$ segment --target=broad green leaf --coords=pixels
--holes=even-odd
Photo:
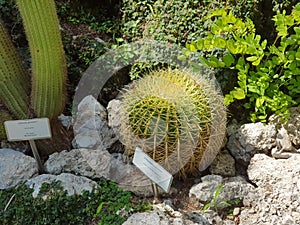
[[[210,59],[209,60],[209,64],[210,62],[211,66],[216,67],[221,67],[221,68],[225,66],[225,63],[221,62],[217,57],[213,56],[212,55]]]
[[[239,88],[236,88],[232,91],[231,91],[233,95],[234,98],[239,100],[244,99],[245,99],[246,95],[245,97],[245,93],[243,89]]]
[[[237,46],[235,44],[233,40],[227,40],[227,44],[226,42],[228,50],[233,54],[237,54]]]
[[[300,22],[300,5],[298,5],[300,4],[296,5],[292,11],[292,14],[295,20],[299,22]]]
[[[267,45],[267,40],[265,40],[261,43],[262,49],[265,49]]]
[[[243,105],[246,109],[250,109],[251,105],[250,103],[246,103]]]
[[[190,51],[194,52],[198,51],[197,50],[193,44],[190,44],[189,49]]]
[[[247,57],[246,60],[252,62],[257,60],[259,58],[256,56],[250,56],[252,57]]]
[[[232,93],[228,93],[230,94],[226,94],[224,98],[224,102],[226,106],[230,105],[233,101],[234,103],[234,101]]]
[[[214,43],[216,47],[221,48],[225,48],[226,46],[226,40],[224,38],[216,37],[214,41],[216,42]]]
[[[228,53],[224,55],[222,59],[223,62],[225,63],[226,67],[230,67],[235,61],[235,59],[232,54]]]
[[[295,54],[296,60],[300,60],[300,52],[298,52]]]
[[[294,31],[298,34],[300,35],[300,27],[294,27]]]
[[[254,66],[258,66],[260,64],[261,58],[258,58],[256,61],[252,62],[253,67]]]
[[[258,108],[260,108],[263,104],[265,100],[265,99],[262,95],[262,97],[257,98],[255,103],[255,107]]]

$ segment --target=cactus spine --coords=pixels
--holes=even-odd
[[[8,109],[14,116],[14,117],[19,119],[23,119],[28,117],[28,108],[30,88],[30,80],[29,76],[26,72],[11,40],[4,27],[0,21],[0,91],[0,100]]]
[[[67,72],[65,57],[59,27],[59,23],[56,11],[54,0],[16,0],[17,4],[23,20],[26,34],[29,44],[32,61],[32,100],[32,106],[36,116],[43,117],[56,118],[63,110],[65,106],[65,102],[66,70]]]

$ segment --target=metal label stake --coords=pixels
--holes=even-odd
[[[30,145],[35,159],[36,160],[39,172],[42,173],[44,172],[44,168],[38,152],[36,145],[34,141],[35,140],[29,140]]]

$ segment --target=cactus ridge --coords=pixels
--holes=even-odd
[[[55,118],[63,111],[65,104],[65,94],[66,72],[66,63],[59,27],[59,23],[56,12],[54,0],[17,0],[17,4],[23,20],[26,34],[29,44],[32,60],[32,71],[33,75],[32,84],[32,106],[37,116],[44,117]]]
[[[221,95],[216,91],[213,83],[203,76],[200,76],[187,70],[178,70],[166,69],[164,70],[154,71],[142,78],[133,82],[133,84],[123,90],[122,96],[121,125],[119,129],[119,135],[122,142],[127,148],[127,154],[132,155],[136,147],[140,147],[151,157],[162,165],[173,174],[177,173],[184,177],[188,174],[196,172],[200,163],[203,168],[210,164],[211,156],[216,154],[220,147],[219,145],[220,141],[216,141],[217,146],[211,140],[212,134],[215,139],[223,139],[225,132],[224,126],[217,126],[213,128],[216,124],[214,120],[219,111],[226,111]],[[210,153],[205,153],[209,149]]]
[[[27,118],[28,114],[28,107],[30,87],[30,81],[29,76],[26,71],[17,53],[13,44],[2,23],[0,21],[0,91],[0,100],[9,110],[16,118],[21,119]]]

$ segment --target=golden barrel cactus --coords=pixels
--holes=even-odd
[[[195,73],[188,70],[170,69],[162,69],[164,70],[153,71],[142,78],[135,81],[123,89],[121,97],[122,101],[122,105],[120,115],[121,124],[118,132],[121,141],[126,147],[128,155],[133,155],[135,148],[139,147],[153,159],[160,164],[171,173],[185,176],[208,167],[221,147],[225,135],[226,121],[226,108],[224,105],[222,96],[218,90],[213,80],[204,75]]]

